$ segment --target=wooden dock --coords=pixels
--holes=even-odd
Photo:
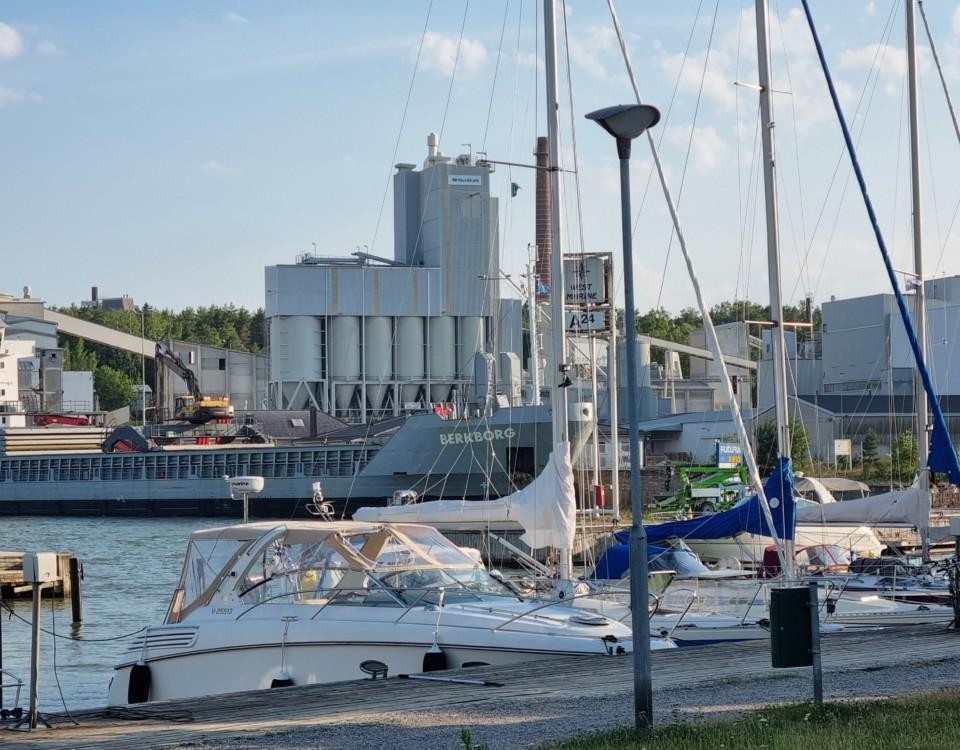
[[[19,551],[0,551],[0,596],[6,599],[22,597],[27,598],[31,597],[32,588],[31,584],[24,581],[23,574],[23,559],[24,553]],[[71,553],[57,553],[57,578],[44,588],[44,595],[70,598],[74,587],[73,580],[82,575],[78,559]],[[76,572],[71,577],[71,566],[76,567]]]
[[[378,724],[402,730],[403,717],[416,717],[447,729],[453,747],[461,724],[457,710],[488,711],[491,725],[504,721],[504,710],[531,722],[549,719],[553,699],[603,700],[606,705],[628,701],[632,683],[632,659],[625,657],[566,657],[497,668],[492,667],[433,674],[465,677],[497,685],[449,683],[408,679],[366,680],[144,704],[119,709],[73,712],[79,726],[72,725],[63,715],[45,714],[55,728],[28,733],[0,730],[0,745],[11,748],[142,748],[203,743],[214,744],[238,738],[254,739],[304,728],[328,728],[337,735],[327,746],[342,748],[363,746],[352,732]],[[960,632],[937,626],[913,627],[831,635],[823,640],[823,664],[827,686],[833,674],[864,670],[865,675],[882,669],[905,670],[945,660],[960,660]],[[809,699],[811,692],[801,683],[811,674],[809,669],[772,670],[768,641],[654,652],[653,658],[654,701],[661,691],[729,682],[729,700],[736,702],[736,682],[792,675],[797,678],[797,700]],[[533,731],[529,742],[540,741]],[[407,734],[407,744],[417,736]]]

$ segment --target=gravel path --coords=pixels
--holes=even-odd
[[[566,738],[579,732],[632,724],[632,693],[624,691],[601,698],[555,699],[533,697],[507,702],[485,701],[467,710],[380,714],[339,723],[300,728],[287,732],[231,740],[227,743],[179,745],[192,748],[234,748],[241,750],[295,748],[415,748],[419,750],[455,750],[461,748],[460,728],[469,728],[474,743],[483,743],[491,749],[535,747]],[[726,680],[679,689],[667,689],[654,691],[655,719],[658,724],[725,716],[732,717],[744,711],[774,704],[803,701],[813,697],[810,675],[790,672],[749,680]],[[824,693],[830,699],[872,698],[960,687],[960,657],[920,662],[911,665],[854,670],[824,670]]]

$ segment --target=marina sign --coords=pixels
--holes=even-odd
[[[582,305],[598,305],[605,304],[608,300],[604,256],[589,256],[577,258],[565,258],[564,266],[565,304],[569,306]]]
[[[565,314],[567,324],[566,328],[569,333],[601,332],[608,330],[607,320],[608,321],[607,311],[602,309],[568,309]]]

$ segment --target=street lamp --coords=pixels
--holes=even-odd
[[[623,267],[625,300],[625,335],[627,362],[628,406],[630,433],[631,501],[632,518],[629,549],[631,604],[633,639],[635,725],[639,730],[653,725],[652,679],[651,675],[647,541],[642,518],[640,455],[637,400],[638,386],[636,328],[636,312],[634,295],[629,168],[631,141],[660,120],[660,111],[653,106],[633,104],[609,107],[589,113],[585,117],[596,122],[616,139],[620,168]]]

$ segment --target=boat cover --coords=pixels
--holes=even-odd
[[[530,484],[516,492],[499,499],[486,501],[438,500],[382,508],[364,507],[352,513],[355,520],[388,522],[433,523],[453,522],[486,524],[513,521],[520,524],[524,530],[521,540],[534,549],[551,546],[563,549],[571,549],[574,541],[576,508],[572,467],[568,443],[556,445],[542,472]]]
[[[772,533],[762,511],[758,495],[753,495],[726,511],[706,515],[693,519],[645,526],[648,543],[655,544],[672,538],[717,539],[732,537],[744,532],[783,539],[793,539],[795,534],[795,503],[793,491],[793,473],[788,459],[781,458],[763,486],[773,515],[774,529]]]
[[[916,482],[911,487],[868,497],[824,504],[806,504],[797,508],[796,515],[798,523],[851,524],[872,526],[877,525],[895,526],[900,525],[921,529],[929,527],[929,502],[926,495]]]

